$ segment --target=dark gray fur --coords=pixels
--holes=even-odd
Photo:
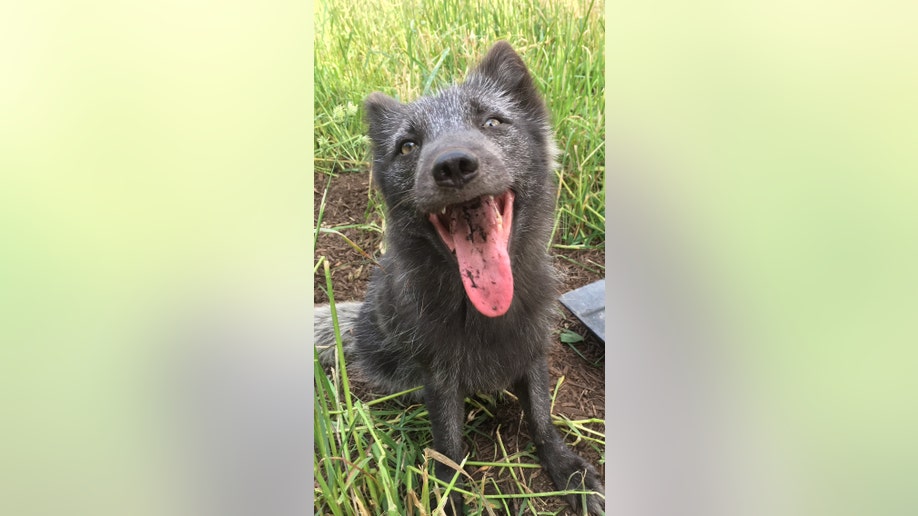
[[[458,463],[465,456],[462,434],[465,396],[478,392],[496,392],[509,387],[519,398],[543,465],[559,489],[574,488],[602,492],[603,488],[594,467],[566,446],[550,420],[549,378],[547,365],[559,283],[547,251],[553,217],[555,193],[552,176],[556,151],[551,132],[549,115],[523,61],[506,42],[497,43],[463,83],[405,105],[381,93],[371,93],[366,102],[367,119],[373,147],[373,178],[387,204],[386,252],[372,276],[365,302],[337,305],[347,364],[377,388],[388,392],[423,385],[423,399],[429,410],[435,449]],[[514,298],[506,314],[492,319],[475,310],[464,291],[455,255],[443,243],[428,218],[430,212],[486,194],[497,194],[510,187],[515,194],[512,231],[509,247],[514,281]],[[473,154],[478,160],[477,175],[460,187],[444,187],[432,178],[431,164],[444,149],[458,147]],[[317,307],[315,339],[324,366],[335,364],[334,340],[328,306]],[[592,514],[602,514],[603,497],[588,494],[586,509]],[[416,142],[418,148],[404,156],[398,151],[405,140]],[[439,478],[451,478],[453,471],[438,462],[436,472]],[[567,502],[582,511],[581,497],[571,495]],[[490,117],[503,122],[495,128],[484,125]],[[461,497],[450,501],[461,506]]]

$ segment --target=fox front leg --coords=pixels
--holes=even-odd
[[[585,511],[592,515],[604,515],[604,500],[600,494],[604,492],[604,488],[594,467],[565,444],[551,421],[550,412],[549,376],[546,360],[538,360],[515,385],[514,389],[521,402],[526,416],[529,429],[536,446],[543,468],[547,470],[557,488],[563,490],[593,491],[585,497],[573,494],[565,496],[565,500],[580,514]]]
[[[464,447],[462,439],[462,429],[464,421],[464,396],[459,392],[458,388],[428,383],[424,388],[424,399],[432,426],[433,448],[457,464],[461,463],[464,453]],[[464,502],[461,494],[453,492],[450,496],[446,506],[446,514],[451,516],[464,514]],[[435,474],[438,479],[444,482],[449,483],[457,472],[449,466],[438,461],[435,465]],[[460,477],[454,485],[460,487],[463,483]]]

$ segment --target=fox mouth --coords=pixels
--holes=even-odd
[[[513,278],[509,254],[509,242],[513,220],[514,193],[511,189],[497,195],[484,195],[468,201],[443,207],[438,212],[429,214],[429,219],[443,242],[455,255],[464,287],[469,299],[478,311],[489,317],[497,317],[505,314],[509,309],[513,296]]]

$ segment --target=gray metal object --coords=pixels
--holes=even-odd
[[[592,331],[601,341],[605,342],[605,280],[600,280],[564,294],[560,298],[560,302],[566,307]]]

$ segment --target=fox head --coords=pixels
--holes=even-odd
[[[388,240],[395,245],[415,238],[424,240],[457,266],[469,299],[481,313],[495,318],[506,312],[513,298],[512,250],[522,238],[546,245],[549,230],[545,223],[514,224],[527,209],[553,210],[552,175],[556,150],[551,134],[549,113],[525,64],[507,42],[497,42],[463,82],[406,104],[381,93],[371,93],[364,104],[373,150],[373,180],[385,199],[390,222],[386,231],[397,236]]]

